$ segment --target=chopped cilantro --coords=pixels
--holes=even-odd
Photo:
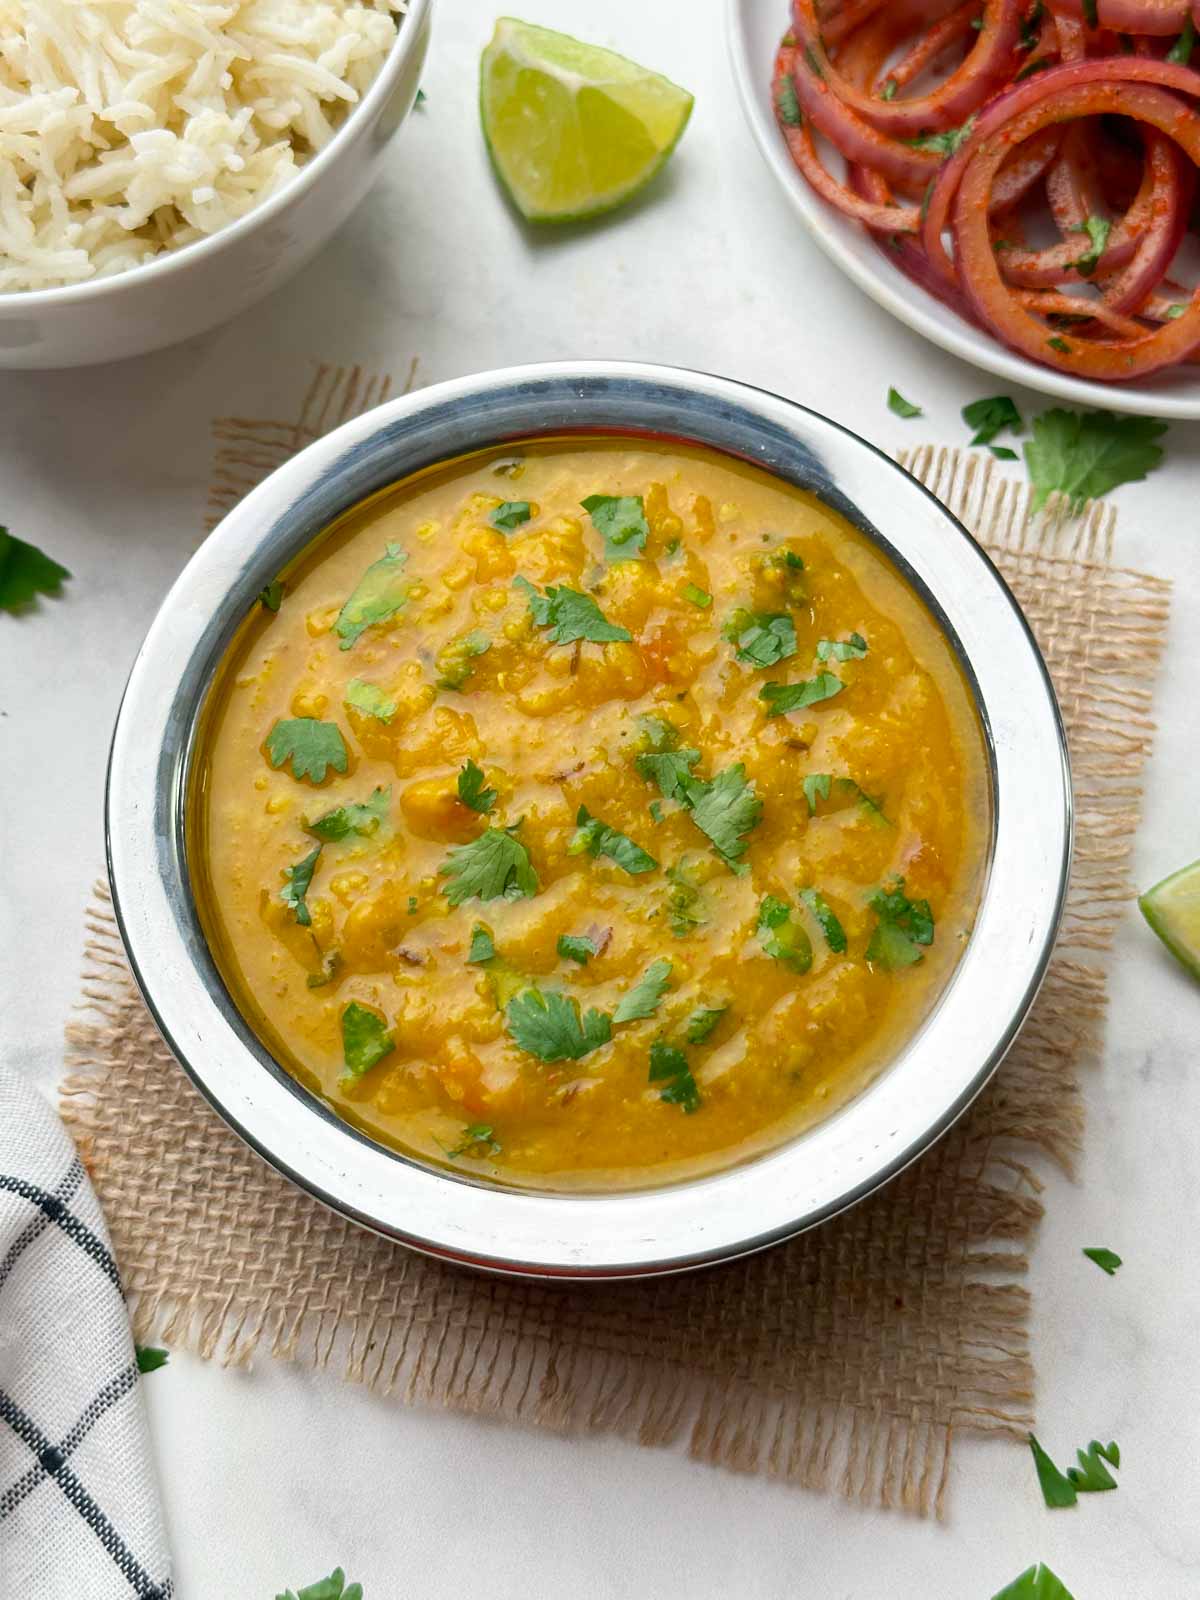
[[[445,889],[446,898],[453,907],[472,897],[487,902],[498,898],[509,900],[531,897],[538,892],[539,884],[527,851],[511,831],[490,825],[478,838],[467,844],[451,848],[448,858],[438,871],[452,880]]]
[[[867,641],[858,632],[852,632],[847,640],[832,640],[823,638],[819,640],[816,649],[817,658],[821,661],[835,660],[841,662],[864,657],[868,649]]]
[[[1043,0],[1034,0],[1034,4],[1026,16],[1022,17],[1018,47],[1024,51],[1032,50],[1040,40],[1040,28],[1045,10]]]
[[[362,1076],[381,1061],[395,1049],[395,1043],[384,1020],[377,1013],[355,1001],[351,1001],[342,1012],[341,1023],[344,1060],[347,1073],[356,1077]]]
[[[1048,346],[1061,354],[1072,354],[1071,346],[1064,339],[1056,335],[1047,340]],[[1026,451],[1031,447],[1026,446]]]
[[[1187,15],[1182,32],[1166,56],[1166,60],[1170,62],[1185,65],[1189,65],[1196,38],[1196,28],[1192,15]]]
[[[683,587],[682,594],[685,599],[694,606],[700,609],[707,609],[711,607],[713,600],[712,594],[689,582]]]
[[[519,575],[513,583],[527,593],[530,614],[535,624],[550,629],[548,636],[551,643],[566,644],[581,640],[600,643],[629,641],[633,638],[628,630],[608,622],[595,601],[589,596],[565,586],[548,586],[544,596],[527,580]]]
[[[657,825],[662,823],[664,819],[662,804],[659,800],[655,800],[649,803],[648,810],[653,822]]]
[[[809,909],[820,926],[830,951],[836,954],[844,953],[847,948],[847,938],[840,921],[823,897],[814,889],[809,888],[800,890],[800,898]]]
[[[646,751],[657,752],[673,751],[678,748],[680,737],[679,732],[671,722],[654,714],[641,714],[636,719],[639,731],[638,745]]]
[[[893,99],[898,89],[898,82],[893,78],[888,78],[880,92],[880,98],[889,101]]]
[[[1084,222],[1069,231],[1085,233],[1090,240],[1090,248],[1072,264],[1077,273],[1084,277],[1093,275],[1108,244],[1112,226],[1109,219],[1094,214],[1088,216]]]
[[[38,595],[55,596],[60,594],[63,581],[71,577],[70,572],[35,546],[18,539],[0,525],[0,610],[15,612],[34,601]]]
[[[545,994],[532,986],[509,1000],[505,1011],[507,1028],[515,1043],[522,1049],[547,1063],[563,1060],[577,1060],[610,1040],[612,1019],[606,1014],[591,1008],[581,1020],[578,1002],[555,992]]]
[[[135,1352],[136,1364],[139,1373],[144,1375],[160,1369],[168,1363],[169,1357],[169,1351],[163,1348],[135,1345]]]
[[[1029,1568],[993,1597],[992,1600],[1074,1600],[1065,1586],[1049,1568],[1040,1563]]]
[[[953,155],[970,136],[974,127],[975,118],[972,116],[959,127],[900,141],[916,149],[948,155]],[[910,415],[914,413],[901,411],[900,415]]]
[[[293,777],[299,780],[309,777],[316,784],[322,783],[330,766],[342,774],[347,770],[348,756],[341,732],[336,725],[309,718],[277,720],[264,742],[272,768],[278,768],[291,760]]]
[[[685,804],[684,791],[685,783],[691,779],[691,768],[700,759],[700,751],[692,749],[645,753],[636,757],[635,766],[642,777],[658,786],[665,798],[679,800]]]
[[[672,887],[667,906],[668,923],[675,938],[688,937],[696,928],[705,924],[710,918],[701,910],[701,890],[687,875],[682,865],[668,867],[666,875]]]
[[[642,556],[649,532],[642,496],[616,496],[595,494],[585,498],[580,504],[588,513],[593,525],[605,540],[605,561],[615,563],[637,559]]]
[[[294,1594],[290,1589],[276,1596],[276,1600],[363,1600],[363,1590],[361,1585],[357,1583],[346,1584],[344,1571],[338,1566],[330,1576],[304,1588]]]
[[[759,698],[768,703],[767,716],[771,718],[794,711],[835,696],[846,686],[836,675],[822,670],[814,678],[791,684],[767,683],[759,692]]]
[[[461,691],[474,672],[476,660],[490,650],[492,642],[488,635],[479,630],[473,630],[448,642],[439,652],[436,663],[438,673],[437,686],[446,691]]]
[[[324,841],[333,842],[343,840],[351,833],[366,837],[376,832],[382,821],[387,819],[392,789],[376,787],[366,803],[353,803],[333,809],[314,821],[305,824],[306,830]]]
[[[1185,303],[1176,303],[1167,308],[1164,314],[1164,320],[1175,320],[1183,316],[1186,312],[1188,308]]]
[[[585,806],[580,805],[576,817],[576,830],[567,848],[567,854],[576,855],[586,852],[594,857],[606,856],[633,876],[657,869],[658,862],[630,838],[592,815]]]
[[[401,581],[402,570],[408,558],[398,544],[388,544],[384,556],[368,567],[342,608],[335,623],[335,631],[341,640],[341,650],[349,650],[367,628],[383,623],[396,614],[408,600],[407,591]]]
[[[1041,56],[1027,62],[1014,76],[1014,82],[1020,81],[1050,67],[1053,63],[1053,58],[1049,56]]]
[[[1005,446],[989,445],[987,447],[994,458],[1006,461],[1015,461],[1019,459],[1017,452],[1009,447]]]
[[[685,1036],[688,1043],[699,1044],[706,1042],[714,1031],[729,1008],[726,1004],[718,1007],[701,1007],[693,1011],[686,1020],[685,1029]]]
[[[360,679],[353,679],[347,686],[344,697],[344,704],[348,707],[385,723],[390,722],[396,713],[397,705],[386,693],[375,685]]]
[[[466,959],[468,964],[484,965],[494,959],[496,953],[493,932],[488,926],[482,923],[476,923],[472,929],[470,945]]]
[[[1108,1275],[1112,1277],[1123,1263],[1121,1257],[1111,1250],[1105,1247],[1084,1247],[1082,1253]]]
[[[924,959],[919,947],[932,945],[934,934],[934,923],[928,900],[910,900],[904,893],[904,878],[895,877],[868,898],[868,904],[876,913],[878,921],[866,951],[867,960],[893,970],[917,964]]]
[[[1092,1440],[1086,1450],[1077,1450],[1078,1467],[1068,1469],[1067,1476],[1079,1493],[1105,1492],[1116,1489],[1118,1485],[1107,1466],[1120,1467],[1120,1451],[1116,1442],[1111,1442],[1106,1446],[1097,1440]]]
[[[1077,1498],[1076,1489],[1068,1477],[1062,1474],[1031,1432],[1028,1439],[1035,1464],[1038,1481],[1047,1508],[1061,1508],[1075,1505]]]
[[[1032,509],[1036,512],[1056,490],[1068,496],[1074,510],[1090,498],[1099,498],[1122,483],[1141,480],[1162,461],[1163,449],[1156,441],[1166,430],[1167,424],[1151,417],[1115,415],[1106,411],[1080,413],[1054,407],[1033,419],[1033,439],[1024,446],[1025,461],[1034,490]]]
[[[671,961],[659,958],[653,961],[635,985],[621,997],[613,1013],[613,1022],[618,1024],[650,1017],[656,1010],[669,985],[672,969]]]
[[[1098,26],[1098,15],[1097,0],[1082,0],[1082,8],[1085,20],[1088,26],[1094,29]]]
[[[323,847],[319,845],[300,861],[284,869],[285,883],[278,896],[293,912],[296,922],[303,927],[311,927],[311,915],[307,906],[306,897]]]
[[[780,121],[789,126],[799,126],[802,122],[802,116],[794,86],[789,77],[782,74],[775,82],[775,106]]]
[[[799,554],[785,547],[773,551],[763,557],[761,563],[764,570],[770,573],[788,601],[796,605],[802,604],[807,597],[804,560]]]
[[[493,810],[498,794],[497,789],[485,787],[485,776],[482,770],[470,757],[457,776],[457,795],[460,802],[478,813],[485,814]]]
[[[910,402],[902,396],[896,388],[890,386],[887,392],[887,405],[892,412],[902,418],[907,419],[917,418],[923,415],[922,408]]]
[[[756,613],[743,609],[734,611],[722,629],[722,636],[734,645],[737,659],[757,668],[772,666],[796,653],[797,643],[793,619],[789,613]]]
[[[415,915],[418,910],[418,897],[410,894],[407,898],[407,915]]]
[[[494,527],[506,533],[511,532],[529,520],[531,516],[531,504],[526,501],[505,501],[490,512],[490,521]]]
[[[785,964],[798,973],[806,973],[812,965],[812,946],[807,933],[799,924],[791,920],[791,911],[788,903],[768,894],[761,902],[756,930],[760,944],[768,956]]]
[[[737,874],[743,875],[750,869],[739,860],[747,848],[745,837],[761,820],[762,802],[755,796],[753,780],[746,780],[744,764],[738,763],[707,781],[690,777],[683,787],[683,797],[695,824],[709,839],[719,857]]]
[[[828,799],[831,791],[832,777],[829,773],[808,774],[803,780],[802,787],[808,806],[810,816],[816,813],[816,803],[818,799]]]
[[[683,1051],[659,1039],[653,1042],[650,1050],[649,1083],[665,1083],[659,1097],[665,1103],[678,1105],[689,1115],[700,1109],[701,1099],[698,1088]]]
[[[494,1138],[494,1128],[490,1125],[477,1124],[466,1126],[463,1131],[463,1137],[457,1146],[445,1152],[448,1158],[453,1160],[465,1155],[470,1155],[476,1147],[481,1145],[486,1147],[483,1154],[498,1155],[502,1149],[501,1143]]]
[[[681,540],[676,537],[667,542],[664,553],[667,559],[672,559],[677,556],[682,546]]]
[[[855,797],[861,809],[876,826],[889,827],[894,826],[884,812],[880,803],[870,795],[853,779],[842,777],[836,780],[835,786],[838,791]]]
[[[281,580],[276,579],[266,585],[259,593],[258,600],[263,607],[273,613],[278,613],[286,589]]]
[[[975,431],[969,445],[976,446],[988,444],[1007,427],[1018,434],[1023,428],[1021,416],[1012,398],[1006,394],[984,398],[970,403],[962,409],[962,417],[967,426]]]
[[[310,989],[316,989],[326,986],[334,980],[342,964],[342,957],[336,949],[324,954],[320,971],[308,974],[305,985]]]
[[[582,965],[586,965],[589,959],[599,953],[595,941],[584,935],[563,934],[558,937],[556,948],[560,958],[572,960]]]
[[[804,51],[804,59],[811,72],[819,79],[824,79],[824,72],[818,59],[810,46],[806,45]]]

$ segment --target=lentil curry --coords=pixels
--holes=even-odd
[[[231,649],[206,711],[192,812],[192,856],[203,920],[220,967],[242,1011],[279,1062],[348,1120],[386,1145],[475,1176],[531,1187],[619,1189],[694,1176],[767,1149],[828,1114],[876,1074],[918,1028],[960,955],[978,899],[988,827],[984,748],[972,702],[949,645],[917,597],[873,543],[811,495],[711,451],[638,439],[552,440],[466,458],[391,487],[346,514],[255,606]]]

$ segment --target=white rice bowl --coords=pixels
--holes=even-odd
[[[0,0],[0,293],[51,288],[121,273],[222,229],[280,189],[329,139],[374,79],[395,42],[402,0]]]

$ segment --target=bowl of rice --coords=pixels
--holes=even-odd
[[[0,0],[0,368],[72,368],[132,356],[200,334],[247,308],[297,270],[343,223],[377,174],[387,143],[415,102],[428,44],[430,0]]]

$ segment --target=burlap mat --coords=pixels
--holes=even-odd
[[[1098,961],[1132,892],[1126,870],[1139,812],[1139,775],[1150,743],[1152,687],[1167,620],[1168,585],[1112,565],[1113,512],[1093,506],[1081,518],[1027,517],[1028,491],[1002,479],[986,455],[922,447],[906,463],[981,539],[1018,595],[1049,662],[1071,736],[1078,819],[1076,864],[1061,944],[1031,1018],[990,1089],[932,1152],[873,1198],[829,1224],[756,1258],[682,1279],[576,1289],[488,1280],[414,1256],[335,1217],[261,1162],[217,1118],[169,1056],[129,979],[105,891],[89,911],[84,1019],[69,1030],[73,1071],[63,1087],[63,1105],[105,1208],[141,1338],[243,1363],[256,1351],[340,1370],[387,1395],[564,1430],[616,1431],[649,1446],[685,1439],[695,1458],[917,1512],[943,1511],[952,1440],[959,1429],[1018,1437],[1031,1421],[1034,1375],[1028,1340],[1029,1295],[1020,1280],[1041,1208],[1037,1167],[1069,1168],[1081,1136],[1080,1068],[1099,1053],[1106,983]],[[297,447],[388,393],[387,380],[321,367],[294,423],[219,419],[211,510],[217,516]]]

